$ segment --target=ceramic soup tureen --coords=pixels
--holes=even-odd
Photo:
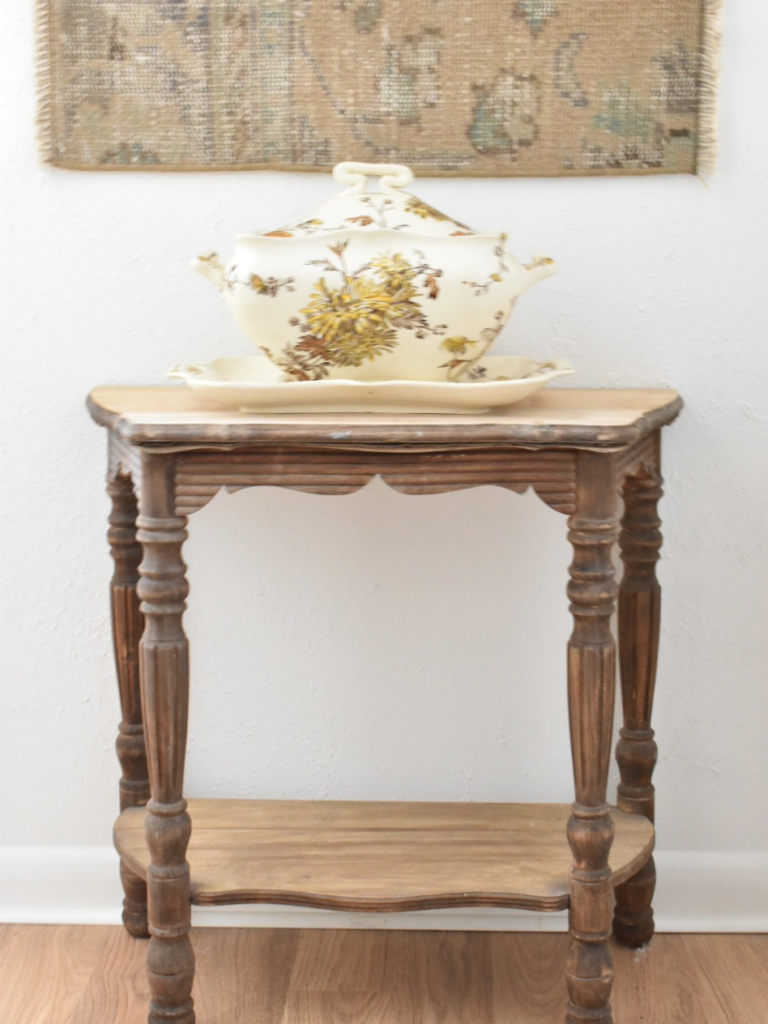
[[[413,180],[413,172],[405,166],[341,163],[333,171],[335,180],[351,187],[326,202],[308,219],[274,230],[238,236],[233,257],[225,266],[215,253],[197,259],[191,265],[223,292],[238,322],[250,339],[283,371],[284,379],[305,381],[318,379],[456,381],[465,378],[498,337],[519,296],[531,285],[556,272],[553,260],[541,257],[523,266],[507,251],[505,233],[479,233],[445,215],[404,190]],[[380,176],[378,192],[369,187],[369,177]]]

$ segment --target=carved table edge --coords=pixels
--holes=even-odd
[[[286,445],[370,450],[425,451],[459,447],[560,447],[581,450],[609,451],[624,448],[674,420],[683,408],[683,397],[670,389],[670,401],[640,416],[630,424],[601,426],[574,424],[462,424],[462,417],[457,414],[455,423],[427,423],[397,425],[359,423],[344,425],[323,422],[294,424],[277,423],[203,424],[145,424],[131,422],[118,413],[107,410],[94,401],[91,392],[85,404],[94,421],[131,445],[167,453],[203,448],[222,450],[245,446],[275,446]]]

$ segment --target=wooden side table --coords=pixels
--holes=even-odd
[[[656,507],[661,494],[660,428],[674,420],[683,403],[671,390],[548,390],[499,414],[480,416],[262,416],[218,411],[185,389],[104,387],[93,391],[87,404],[94,419],[109,430],[108,489],[112,499],[109,536],[115,567],[111,593],[115,651],[123,717],[116,746],[122,768],[121,811],[114,832],[125,893],[123,920],[130,934],[151,937],[147,955],[151,1024],[192,1024],[194,959],[189,937],[191,904],[275,903],[376,912],[464,906],[486,906],[569,911],[570,952],[566,967],[569,1024],[611,1022],[611,929],[619,942],[638,947],[653,935],[653,770],[657,751],[650,723],[659,630],[660,593],[655,573],[661,542]],[[549,506],[567,515],[573,554],[568,587],[574,626],[568,649],[568,697],[576,800],[568,805],[183,800],[188,703],[188,647],[181,623],[188,589],[181,555],[188,517],[220,490],[268,484],[323,494],[353,493],[377,475],[403,494],[430,494],[490,483],[520,492],[532,487]],[[617,595],[624,725],[616,752],[621,774],[616,809],[605,803],[615,694],[615,644],[610,625]],[[620,587],[615,584],[612,550],[618,539],[625,568]],[[617,517],[620,496],[625,504],[620,530]]]

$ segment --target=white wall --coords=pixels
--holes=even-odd
[[[665,436],[664,626],[655,721],[661,754],[657,771],[661,925],[683,927],[768,927],[768,893],[757,898],[749,885],[768,876],[766,614],[768,291],[764,42],[768,19],[763,0],[729,0],[724,22],[721,167],[707,184],[690,176],[581,180],[424,180],[418,194],[477,227],[505,227],[519,256],[546,250],[558,258],[563,272],[525,297],[498,350],[570,358],[579,370],[573,386],[671,386],[683,393],[687,409]],[[222,494],[193,518],[186,552],[192,590],[187,622],[193,654],[188,794],[375,798],[569,800],[571,793],[564,682],[567,633],[565,520],[534,498],[488,489],[414,500],[378,484],[342,500],[271,490]],[[308,211],[336,190],[328,176],[277,174],[89,174],[40,167],[35,150],[30,3],[1,5],[3,298],[2,745],[0,824],[6,918],[115,920],[118,900],[110,843],[119,772],[112,745],[119,713],[108,637],[103,435],[82,406],[88,389],[102,383],[160,383],[173,362],[250,351],[215,294],[187,269],[187,259],[250,227],[271,227]]]

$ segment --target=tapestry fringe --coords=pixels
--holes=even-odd
[[[697,173],[710,174],[714,172],[717,164],[719,136],[718,132],[720,71],[721,23],[723,0],[702,0],[703,21],[699,76],[699,86],[697,132],[698,136],[697,155]]]
[[[37,108],[36,121],[39,152],[42,160],[47,163],[54,162],[54,153],[53,111],[51,74],[52,64],[50,49],[51,17],[50,0],[35,0],[35,75]]]

